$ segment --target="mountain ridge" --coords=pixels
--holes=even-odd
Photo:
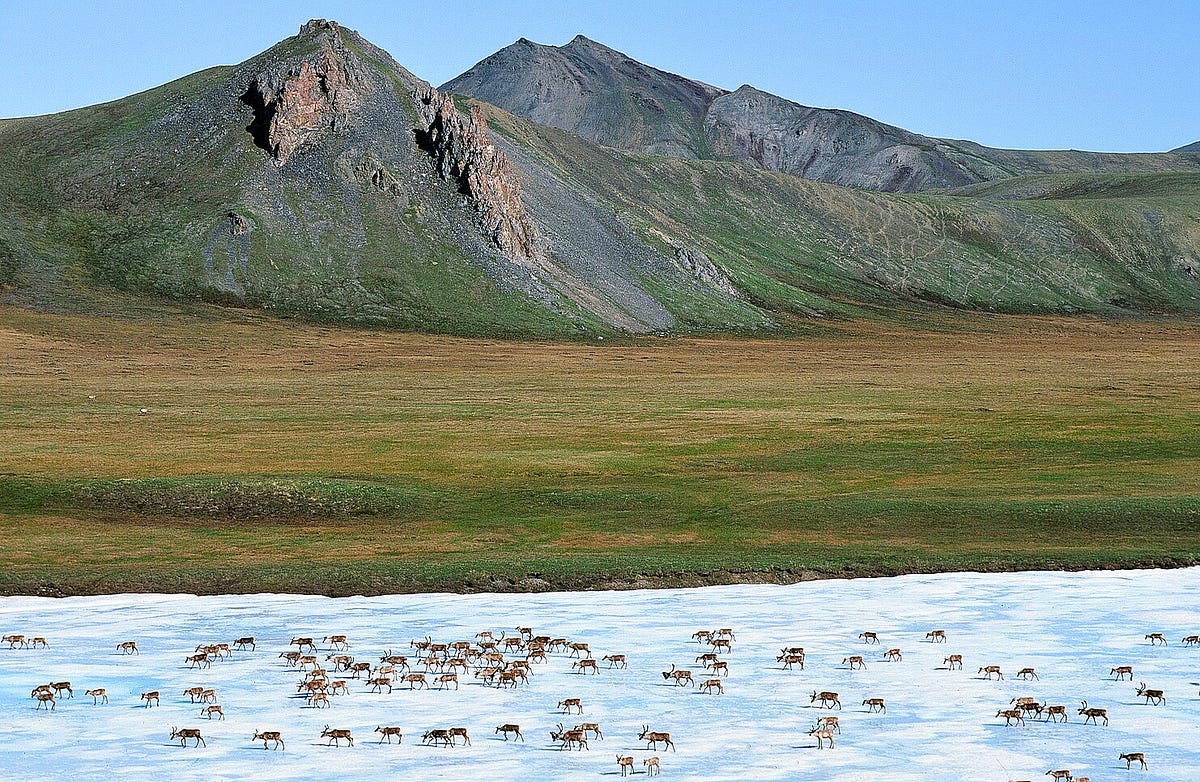
[[[125,99],[60,114],[0,122],[0,202],[9,218],[0,222],[0,301],[45,310],[116,306],[118,300],[206,301],[315,320],[457,334],[510,337],[590,338],[618,333],[787,333],[823,320],[858,317],[908,319],[959,309],[1020,313],[1200,314],[1200,176],[1194,173],[1044,174],[973,184],[952,191],[893,194],[826,183],[735,160],[657,155],[614,148],[481,102],[436,90],[351,29],[314,19],[293,36],[237,65],[211,68]],[[605,94],[617,94],[629,76],[642,79],[642,105],[666,109],[656,72],[630,60]],[[681,79],[670,83],[678,100],[696,107],[720,90]],[[663,143],[703,142],[682,123],[643,127]],[[767,102],[750,87],[713,97]],[[613,51],[582,38],[574,49],[611,58]]]
[[[603,144],[627,150],[685,158],[726,159],[840,185],[890,192],[911,192],[958,187],[1015,176],[1086,171],[1094,173],[1149,172],[1196,168],[1194,161],[1172,159],[1169,153],[1098,153],[1069,150],[1034,151],[989,148],[974,142],[924,136],[848,110],[814,108],[744,85],[731,92],[645,65],[614,49],[578,35],[560,48],[523,39],[485,58],[440,88],[491,103],[525,118],[574,132]]]

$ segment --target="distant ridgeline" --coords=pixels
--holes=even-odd
[[[1195,314],[1200,308],[1200,154],[1200,142],[1170,153],[1118,154],[1002,150],[915,134],[853,113],[806,107],[746,86],[730,92],[651,68],[581,36],[560,48],[519,40],[436,90],[355,32],[315,19],[294,36],[237,66],[212,68],[131,97],[58,115],[0,121],[0,191],[8,216],[0,225],[0,295],[10,303],[46,310],[111,311],[161,300],[204,301],[355,324],[488,336],[583,337],[615,333],[783,333],[812,318],[887,317],[954,308],[1019,313]]]

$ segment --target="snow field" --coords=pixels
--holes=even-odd
[[[60,599],[0,598],[0,634],[46,635],[50,649],[0,649],[0,769],[21,778],[171,780],[312,780],[362,780],[405,775],[425,779],[566,780],[620,775],[616,755],[633,755],[640,777],[643,758],[658,755],[665,779],[878,781],[1047,779],[1046,770],[1063,768],[1100,780],[1200,780],[1200,647],[1183,647],[1179,639],[1200,632],[1200,569],[1077,573],[953,574],[763,586],[525,595],[408,595],[340,599],[287,595],[124,595]],[[295,691],[302,675],[278,657],[294,636],[348,635],[351,655],[375,663],[389,650],[416,658],[411,639],[471,640],[480,629],[513,635],[517,626],[590,644],[593,656],[624,652],[629,670],[601,668],[599,675],[573,673],[565,652],[534,668],[531,684],[512,690],[484,686],[468,673],[459,689],[372,693],[358,680],[327,709],[308,708]],[[671,664],[691,669],[698,683],[709,676],[694,659],[710,647],[690,639],[695,630],[732,627],[736,633],[724,695],[705,695],[662,679]],[[995,713],[1021,695],[1068,707],[1070,722],[1007,727]],[[231,641],[256,635],[259,647],[197,671],[183,662],[198,644]],[[586,751],[559,751],[548,735],[559,721],[569,728],[583,721],[600,723],[605,735]],[[196,685],[215,688],[228,719],[207,721],[182,691]],[[76,697],[59,700],[55,712],[35,711],[34,685],[70,679]],[[420,745],[426,729],[468,727],[473,745],[449,748]],[[819,750],[807,730],[828,713],[840,717],[836,748]],[[636,738],[642,726],[671,733],[679,751],[649,750]],[[182,747],[168,739],[171,727],[201,728],[208,747]],[[806,647],[806,669],[787,671],[775,659],[786,645]],[[1108,710],[1110,726],[1083,725],[1077,710],[1082,699]],[[325,725],[352,730],[356,746],[329,747],[319,734]],[[279,730],[288,748],[271,752],[249,739],[256,730]],[[809,702],[816,689],[839,692],[843,710],[823,710]],[[1134,691],[1143,682],[1166,693],[1166,705],[1149,706]],[[502,723],[519,723],[527,741],[503,741],[493,730]],[[1118,753],[1144,751],[1151,768],[1127,770]],[[403,744],[377,744],[381,724],[403,728]],[[583,716],[559,714],[558,700],[581,697]],[[111,703],[94,707],[84,689],[106,687]],[[1133,665],[1134,681],[1115,681],[1108,673],[1115,665]],[[138,695],[154,688],[162,693],[161,707],[145,708]],[[1004,681],[987,681],[976,669],[1001,665]],[[964,656],[964,670],[948,671],[942,660],[951,653]],[[136,639],[142,654],[123,657],[115,646]],[[884,698],[887,713],[868,713],[864,698]],[[851,671],[841,660],[862,654],[867,668]],[[1035,667],[1041,681],[1014,680],[1023,667]],[[1153,647],[1143,636],[1162,631],[1170,645]],[[946,644],[924,639],[931,629],[945,629]],[[892,646],[902,649],[903,661],[882,660]],[[878,633],[878,646],[857,639],[864,630]]]

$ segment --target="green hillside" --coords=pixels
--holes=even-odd
[[[312,22],[299,35],[237,66],[213,68],[123,100],[56,115],[0,122],[0,271],[3,301],[44,311],[121,312],[159,300],[210,302],[317,320],[469,335],[571,338],[615,333],[786,333],[829,317],[918,318],[941,307],[1019,313],[1196,313],[1200,304],[1200,173],[1064,174],[1021,177],[944,192],[888,194],[819,183],[732,162],[677,159],[622,152],[478,103],[479,128],[469,100],[439,105],[436,91],[356,34],[331,23]],[[528,242],[514,250],[505,230],[526,231]],[[316,101],[295,111],[290,125],[278,120],[292,103]]]

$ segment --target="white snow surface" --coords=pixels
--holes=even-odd
[[[1099,780],[1200,780],[1200,647],[1184,647],[1181,638],[1200,632],[1200,569],[1073,573],[951,574],[693,589],[531,594],[427,594],[345,598],[286,595],[121,595],[59,599],[18,597],[0,599],[0,633],[46,636],[50,649],[0,649],[0,766],[6,778],[92,780],[322,780],[427,779],[548,780],[620,776],[615,755],[633,755],[639,777],[645,757],[660,756],[663,779],[879,781],[1048,779],[1046,771],[1061,768]],[[590,644],[593,655],[626,653],[630,667],[586,675],[571,672],[569,656],[558,652],[518,690],[489,688],[467,675],[460,689],[372,693],[358,680],[327,709],[309,708],[295,693],[301,674],[278,657],[294,636],[347,635],[355,658],[377,663],[386,650],[409,654],[411,639],[468,640],[484,629],[513,636],[517,626]],[[694,659],[709,648],[690,638],[696,630],[722,627],[736,632],[724,696],[666,683],[660,672],[675,664],[708,679]],[[1007,727],[995,713],[1019,695],[1069,707],[1070,722]],[[227,642],[256,635],[259,650],[239,652],[205,670],[187,669],[183,659],[202,643]],[[585,751],[559,751],[547,734],[555,725],[597,721],[605,734]],[[29,691],[38,684],[69,679],[76,691],[52,712],[37,711]],[[181,691],[195,685],[215,688],[228,719],[209,722]],[[836,748],[818,749],[808,730],[820,716],[833,713],[841,719]],[[424,730],[468,727],[472,746],[422,746]],[[679,749],[651,752],[636,738],[642,725],[671,734]],[[201,728],[208,747],[181,747],[167,738],[173,726]],[[807,648],[806,669],[785,671],[775,658],[786,645]],[[1082,699],[1108,710],[1110,726],[1085,724],[1076,712]],[[352,730],[355,746],[330,747],[319,736],[324,725]],[[830,713],[809,703],[813,690],[837,691],[845,708]],[[269,751],[249,739],[256,730],[279,730],[287,750]],[[1166,692],[1166,705],[1149,705],[1134,693],[1139,682]],[[1150,769],[1127,771],[1118,753],[1144,751]],[[381,724],[403,727],[402,745],[377,744]],[[527,741],[504,741],[493,730],[502,723],[519,723]],[[555,705],[568,696],[582,698],[584,715],[561,715]],[[161,708],[145,708],[138,695],[153,688],[162,691]],[[1133,665],[1134,681],[1116,681],[1108,672],[1116,665]],[[111,703],[94,706],[84,689],[106,687]],[[884,697],[887,713],[868,713],[861,700]],[[985,680],[976,669],[1001,665],[1004,681]],[[948,670],[942,663],[949,654],[962,654],[966,670]],[[142,654],[122,657],[115,646],[136,639]],[[868,667],[851,672],[842,659],[863,654]],[[1015,680],[1023,667],[1035,667],[1040,681]],[[945,629],[947,643],[925,641],[931,629]],[[1170,644],[1153,646],[1144,637],[1162,632]],[[885,662],[883,652],[901,648],[903,661]],[[880,645],[866,645],[857,635],[878,632]]]

